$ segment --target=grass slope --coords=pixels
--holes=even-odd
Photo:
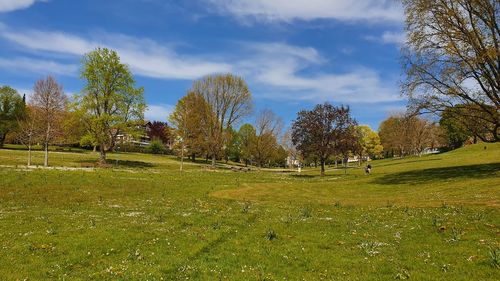
[[[0,276],[6,280],[89,280],[177,280],[383,280],[398,279],[429,280],[497,280],[500,238],[500,143],[472,146],[444,154],[398,160],[387,159],[373,162],[374,174],[367,176],[359,169],[349,169],[346,176],[342,170],[330,170],[327,177],[319,178],[317,169],[300,173],[205,171],[199,164],[191,164],[187,172],[179,173],[177,161],[171,157],[134,154],[114,154],[109,157],[118,161],[118,169],[97,169],[93,171],[27,170],[14,166],[25,164],[26,151],[0,149],[0,227]],[[81,162],[95,161],[97,155],[87,152],[74,153],[59,152],[50,154],[53,165],[78,167]],[[35,152],[36,161],[40,162],[42,153]]]

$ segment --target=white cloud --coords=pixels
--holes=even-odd
[[[15,10],[24,9],[29,7],[34,4],[37,0],[0,0],[0,13],[5,12],[10,12]]]
[[[379,36],[367,36],[364,38],[370,41],[376,42],[384,44],[392,44],[401,45],[405,43],[406,39],[406,34],[403,32],[399,32],[385,31],[384,33]]]
[[[129,65],[134,73],[142,76],[167,79],[194,79],[209,74],[217,72],[231,72],[231,65],[226,63],[214,62],[199,57],[183,56],[168,48],[148,39],[112,34],[102,34],[97,38],[93,40],[84,38],[61,32],[51,32],[35,30],[31,30],[20,32],[13,32],[4,28],[0,30],[0,36],[25,48],[33,50],[63,54],[76,55],[80,56],[98,47],[107,47],[116,50],[119,54],[123,62]]]
[[[77,65],[67,64],[62,64],[57,62],[45,60],[34,59],[22,57],[10,58],[0,58],[0,67],[4,69],[14,70],[17,71],[28,72],[46,75],[52,74],[65,75],[74,75],[77,73],[78,67]]]
[[[239,18],[246,18],[250,17],[257,20],[270,21],[282,21],[289,22],[295,20],[300,20],[333,19],[343,21],[370,21],[403,22],[403,10],[399,1],[389,0],[207,0],[221,12],[231,14]]]
[[[327,62],[315,49],[309,47],[303,48],[274,43],[272,44],[257,44],[256,46],[249,44],[248,48],[252,50],[261,49],[255,55],[246,60],[239,62],[237,68],[245,75],[264,88],[263,91],[269,93],[275,93],[271,96],[265,96],[268,98],[318,101],[353,102],[370,103],[399,100],[396,81],[390,80],[383,81],[376,71],[361,66],[342,73],[332,73],[311,71],[309,70]]]
[[[80,56],[98,46],[108,47],[117,50],[123,62],[127,63],[135,74],[143,76],[164,79],[195,79],[208,74],[226,72],[233,72],[243,76],[250,82],[251,88],[257,88],[269,98],[299,100],[347,102],[369,102],[393,101],[399,99],[396,80],[382,79],[377,71],[363,67],[357,67],[334,73],[321,70],[330,63],[315,48],[294,46],[283,43],[261,43],[243,42],[236,47],[238,58],[226,56],[222,60],[215,62],[203,55],[195,55],[183,56],[153,40],[122,35],[102,33],[91,39],[59,32],[50,32],[33,30],[12,32],[7,28],[0,28],[0,37],[23,47],[23,50],[39,51],[45,56],[55,55],[57,57],[61,55]],[[152,105],[148,112],[149,116],[164,120],[168,114],[170,107],[162,105]],[[36,72],[40,72],[47,67],[28,61],[21,61],[20,67]],[[58,72],[71,71],[73,67],[54,64],[52,69]],[[4,64],[11,63],[5,60]]]
[[[152,121],[165,121],[167,120],[169,115],[174,111],[174,106],[166,104],[150,104],[147,109],[145,113],[145,119]]]

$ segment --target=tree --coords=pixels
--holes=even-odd
[[[445,135],[447,142],[448,148],[454,149],[462,147],[465,143],[473,134],[460,120],[459,114],[461,110],[455,107],[450,107],[443,111],[439,122],[440,126],[444,129]]]
[[[180,144],[181,164],[181,171],[183,165],[184,151],[187,149],[194,159],[196,154],[202,153],[206,151],[207,144],[205,135],[208,119],[212,119],[214,117],[210,117],[211,110],[202,95],[194,92],[187,92],[189,93],[178,101],[173,112],[168,118],[174,127]]]
[[[205,117],[206,126],[204,128],[208,152],[212,158],[212,166],[215,166],[216,159],[220,156],[222,149],[226,144],[229,138],[228,131],[232,127],[245,116],[251,112],[252,104],[251,94],[245,81],[240,77],[229,74],[222,75],[210,75],[194,82],[191,91],[202,96],[210,109]]]
[[[28,150],[27,166],[31,166],[32,154],[32,147],[39,139],[40,135],[40,128],[43,128],[36,122],[42,118],[36,116],[40,114],[36,107],[28,106],[26,108],[26,113],[23,119],[18,120],[18,129],[16,133],[15,139],[20,143],[26,146]]]
[[[97,48],[84,56],[81,77],[86,80],[86,85],[78,101],[80,110],[82,111],[82,120],[86,125],[88,131],[98,144],[100,153],[99,162],[103,165],[106,161],[106,152],[114,147],[118,134],[126,132],[132,134],[137,133],[143,120],[145,110],[146,106],[144,101],[143,88],[135,88],[135,82],[129,69],[126,65],[121,63],[118,55],[115,51],[104,48]]]
[[[336,107],[328,103],[316,105],[312,111],[304,110],[299,112],[297,119],[293,122],[292,129],[292,139],[293,143],[302,154],[306,157],[317,157],[321,166],[321,176],[325,176],[325,162],[331,155],[337,152],[344,154],[350,147],[349,141],[352,140],[353,127],[356,126],[356,122],[349,114],[349,108],[344,106]]]
[[[3,147],[7,134],[16,130],[18,126],[20,120],[24,119],[25,111],[25,103],[24,98],[20,96],[16,90],[8,86],[2,86],[0,89],[0,148],[4,148]]]
[[[152,140],[159,140],[164,144],[166,144],[170,142],[170,129],[167,122],[155,121],[151,122],[147,125],[147,133],[148,137]]]
[[[44,166],[48,166],[49,146],[57,135],[61,134],[62,126],[62,119],[67,103],[67,98],[63,91],[62,86],[58,84],[54,78],[49,75],[47,78],[36,81],[34,88],[34,93],[30,101],[33,107],[37,108],[38,114],[35,114],[39,120],[41,134],[40,139],[43,145],[45,153],[44,162]]]
[[[252,146],[252,152],[253,158],[257,163],[258,166],[261,167],[266,163],[270,161],[276,154],[278,148],[278,144],[277,139],[281,131],[282,127],[282,120],[274,114],[274,112],[268,109],[266,109],[261,111],[258,115],[256,119],[255,125],[256,133]]]
[[[437,131],[433,123],[425,119],[423,119],[411,114],[405,114],[403,115],[394,115],[383,121],[380,126],[379,131],[379,135],[383,146],[386,151],[386,156],[398,154],[401,157],[408,155],[421,155],[426,148],[436,146],[437,135]]]
[[[372,158],[376,158],[381,156],[383,151],[383,147],[380,142],[380,138],[377,132],[373,131],[368,125],[361,125],[356,127],[360,135],[360,139],[359,137],[361,148],[361,157],[368,156]]]
[[[478,124],[483,124],[487,134],[480,134],[476,136],[484,141],[500,141],[500,24],[500,1],[496,0],[403,0],[406,16],[406,29],[408,33],[407,46],[404,57],[406,77],[403,89],[415,111],[427,111],[439,113],[458,104],[464,105],[468,109],[462,112],[467,119],[473,121],[468,123],[470,131]]]
[[[248,123],[241,126],[238,132],[239,138],[239,146],[241,159],[244,161],[246,167],[252,160],[252,146],[255,141],[256,136],[256,132],[254,127],[250,124],[249,125]]]

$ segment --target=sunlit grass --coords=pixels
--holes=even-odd
[[[189,164],[187,173],[178,172],[179,162],[174,157],[137,154],[110,154],[110,160],[119,162],[115,169],[95,169],[91,171],[27,170],[14,167],[25,164],[26,151],[0,149],[0,208],[0,246],[4,254],[0,255],[0,276],[7,280],[95,279],[100,280],[162,280],[182,279],[223,280],[387,280],[408,278],[412,280],[495,280],[498,275],[498,265],[500,214],[499,208],[500,190],[500,144],[474,146],[444,154],[398,160],[373,161],[373,175],[366,176],[361,169],[329,170],[325,178],[318,177],[319,171],[310,168],[302,173],[208,171],[200,164]],[[52,165],[79,167],[81,162],[97,160],[97,154],[84,151],[79,153],[51,152]],[[42,164],[42,152],[35,152],[35,163]]]

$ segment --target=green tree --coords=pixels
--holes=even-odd
[[[19,120],[23,119],[26,111],[24,98],[20,96],[16,90],[8,86],[2,86],[0,89],[0,148],[2,148],[4,144],[7,134],[14,131],[18,128]]]
[[[380,138],[377,132],[373,131],[368,125],[361,125],[356,127],[360,135],[361,157],[368,156],[372,158],[376,158],[382,156],[383,148],[380,141]]]
[[[183,168],[183,160],[185,151],[195,159],[196,154],[204,153],[207,151],[206,130],[208,120],[212,118],[210,114],[211,112],[208,105],[202,95],[194,92],[189,92],[186,96],[182,97],[176,104],[174,112],[169,116],[169,120],[175,129],[175,133],[177,137],[177,144],[181,144],[179,148],[181,160],[181,171]]]
[[[250,124],[246,123],[247,124],[242,125],[239,130],[238,132],[239,138],[239,145],[241,160],[243,160],[245,164],[245,166],[248,166],[252,160],[252,145],[255,141],[256,137],[256,131],[254,127]]]
[[[135,88],[135,82],[129,69],[126,65],[121,62],[117,52],[104,48],[97,48],[84,56],[81,77],[86,81],[86,85],[83,90],[83,94],[78,98],[79,108],[83,113],[83,120],[85,123],[88,131],[98,144],[100,154],[99,161],[101,164],[106,162],[106,154],[107,150],[113,149],[116,142],[117,135],[121,133],[127,133],[132,134],[137,133],[143,120],[146,107],[143,92],[143,88]]]
[[[454,149],[462,147],[467,140],[473,135],[463,123],[464,122],[460,122],[460,118],[457,111],[461,111],[457,108],[453,107],[444,110],[441,116],[439,123],[442,128],[443,128],[446,139],[447,145],[450,149]]]

